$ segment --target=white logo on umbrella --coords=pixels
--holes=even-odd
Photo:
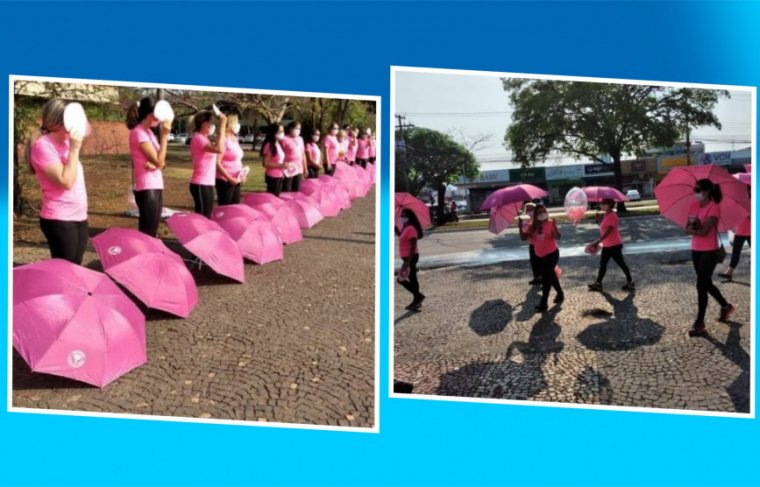
[[[217,212],[217,217],[223,217],[224,215],[224,211],[221,211]]]
[[[80,368],[85,364],[86,360],[86,356],[84,352],[80,350],[74,350],[69,353],[67,360],[69,366],[73,368]]]
[[[123,249],[119,246],[111,246],[113,247],[109,247],[108,252],[111,255],[115,256],[121,254],[122,250]]]

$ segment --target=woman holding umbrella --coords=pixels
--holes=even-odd
[[[684,229],[685,233],[692,236],[692,257],[693,265],[697,275],[698,309],[697,317],[692,328],[689,332],[689,336],[699,336],[707,333],[704,321],[706,309],[708,304],[708,293],[721,305],[720,320],[727,320],[735,310],[734,306],[728,303],[719,290],[712,282],[712,275],[718,262],[718,223],[721,217],[721,209],[718,205],[721,201],[723,196],[719,185],[714,184],[710,179],[700,179],[695,183],[694,192],[696,200],[690,207],[687,223]]]
[[[596,282],[588,286],[590,291],[602,291],[602,283],[610,259],[614,260],[615,262],[625,274],[627,282],[621,289],[628,291],[635,290],[630,271],[623,258],[623,242],[619,228],[619,218],[613,209],[615,204],[614,200],[608,198],[603,200],[600,205],[603,216],[600,223],[600,230],[601,236],[589,245],[594,246],[602,245],[600,266]]]
[[[411,209],[405,208],[401,210],[396,229],[399,233],[399,254],[403,261],[402,266],[398,274],[398,283],[413,295],[413,301],[405,308],[414,311],[419,311],[425,298],[424,294],[420,293],[420,288],[417,276],[417,264],[419,259],[419,255],[417,243],[419,239],[423,238],[423,234],[421,225],[415,213]]]
[[[535,208],[532,222],[526,236],[534,242],[535,252],[542,279],[542,296],[540,304],[536,307],[536,311],[543,312],[548,310],[548,300],[550,289],[554,287],[556,294],[554,303],[558,304],[564,301],[564,294],[555,270],[559,260],[560,253],[556,242],[561,236],[555,220],[549,218],[546,208],[539,204]]]
[[[216,173],[217,156],[224,153],[227,127],[227,117],[222,113],[218,114],[219,122],[218,137],[214,144],[208,138],[213,136],[216,131],[214,123],[214,114],[210,111],[201,111],[195,115],[193,120],[194,132],[190,147],[193,166],[193,171],[189,186],[189,190],[193,198],[195,212],[203,215],[207,218],[211,218],[213,207]]]

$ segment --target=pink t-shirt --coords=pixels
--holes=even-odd
[[[338,141],[338,150],[339,154],[341,153],[343,154],[338,156],[338,160],[340,160],[346,162],[348,161],[349,146],[349,142],[347,138],[342,141]]]
[[[358,144],[356,139],[348,139],[348,144],[347,157],[349,161],[355,161],[358,148]]]
[[[357,143],[356,156],[357,159],[367,159],[370,157],[369,154],[370,147],[369,146],[369,141],[365,139],[359,139]]]
[[[541,223],[541,233],[535,232],[533,239],[533,243],[535,252],[538,257],[544,257],[558,249],[556,242],[553,235],[553,223],[548,220]]]
[[[283,150],[279,144],[277,146],[277,155],[273,155],[271,152],[271,147],[269,143],[266,143],[263,149],[265,162],[270,163],[283,163],[285,159],[285,154]],[[283,169],[276,169],[266,168],[266,175],[270,177],[279,178],[284,176]]]
[[[313,142],[309,142],[306,146],[305,150],[310,156],[312,160],[315,164],[320,164],[321,160],[321,151],[317,143]]]
[[[149,161],[142,149],[141,144],[147,142],[153,146],[154,150],[158,153],[160,146],[158,141],[155,135],[152,131],[140,124],[136,126],[130,131],[129,142],[130,153],[133,163],[133,185],[135,190],[139,191],[155,189],[163,189],[164,185],[162,171],[158,169],[148,169],[145,164]]]
[[[206,151],[206,148],[209,144],[209,137],[197,132],[193,134],[191,144],[191,154],[193,165],[193,171],[191,179],[192,184],[208,186],[214,186],[216,175],[216,164],[217,154],[215,153]]]
[[[326,153],[327,160],[330,164],[334,164],[338,157],[338,153],[340,149],[340,145],[335,135],[327,135],[323,141],[323,145],[325,149]]]
[[[242,170],[242,160],[244,155],[244,151],[239,144],[238,138],[233,136],[227,136],[225,140],[225,149],[223,154],[221,163],[223,168],[232,176],[237,178]]]
[[[299,143],[299,139],[289,136],[285,136],[280,142],[284,155],[284,162],[293,164],[294,172],[290,175],[297,175],[303,173],[303,156],[302,147]]]
[[[521,220],[520,222],[523,227],[524,232],[528,232],[529,231],[532,224],[533,220],[534,219],[530,218],[526,220]],[[535,245],[535,236],[530,236],[529,235],[528,240],[529,245]]]
[[[412,246],[412,239],[418,239],[419,237],[417,230],[413,225],[406,225],[401,232],[399,238],[399,253],[401,258],[405,258],[411,256]]]
[[[371,158],[376,157],[376,142],[374,138],[369,140],[369,157]]]
[[[746,237],[751,237],[751,216],[749,216],[738,224],[736,231],[736,235]]]
[[[600,229],[601,235],[604,235],[608,228],[612,228],[612,231],[601,243],[603,247],[612,247],[624,244],[619,229],[619,218],[615,212],[611,212],[605,214],[600,224]]]
[[[45,168],[55,163],[68,164],[69,152],[70,145],[68,139],[63,143],[58,143],[48,135],[43,135],[32,144],[30,158],[33,167],[42,192],[42,201],[40,217],[49,220],[74,221],[78,222],[87,220],[87,212],[88,206],[83,167],[80,162],[77,170],[77,174],[73,187],[68,190],[62,188],[48,178],[44,173]]]
[[[717,223],[708,233],[702,236],[692,235],[692,250],[699,251],[710,251],[718,249],[717,230]],[[695,216],[702,225],[708,217],[715,217],[719,222],[721,213],[720,208],[714,201],[710,201],[705,207],[701,207],[697,200],[690,207],[689,216]]]

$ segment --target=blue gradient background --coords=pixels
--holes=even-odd
[[[5,92],[8,74],[16,74],[380,95],[383,99],[382,219],[386,221],[389,207],[389,65],[401,65],[757,86],[760,82],[760,4],[649,3],[589,4],[420,3],[300,4],[132,3],[35,4],[0,4],[0,74]],[[0,413],[0,485],[17,485],[263,485],[626,485],[760,485],[757,463],[760,428],[756,420],[388,399],[388,294],[382,293],[380,434],[369,434]],[[377,241],[383,244],[382,270],[388,267],[387,228]],[[223,45],[234,60],[229,64],[214,62]],[[7,364],[7,333],[1,333],[2,364]],[[0,134],[7,144],[7,117],[1,117]],[[2,251],[7,255],[7,225],[3,225]],[[0,111],[7,114],[7,96],[0,96]],[[0,188],[7,188],[7,171],[2,171]],[[381,272],[382,290],[388,287],[387,272]],[[5,369],[0,375],[3,391],[7,388]],[[330,56],[338,48],[344,56]]]

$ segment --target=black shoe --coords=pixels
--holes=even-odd
[[[707,335],[707,331],[705,325],[703,324],[696,324],[689,330],[688,335],[691,337],[695,337]]]
[[[537,277],[530,281],[529,280],[529,285],[539,285],[542,283],[542,279]]]
[[[416,298],[404,309],[411,310],[412,310],[418,306],[419,302],[417,298]]]
[[[632,281],[627,283],[621,288],[621,289],[625,291],[634,291],[635,289],[635,285]]]
[[[594,291],[601,292],[603,288],[601,283],[597,282],[588,285],[588,290],[590,291]]]
[[[556,295],[553,301],[556,304],[560,304],[564,301],[565,297],[564,293],[562,293]]]
[[[717,274],[719,277],[724,278],[728,280],[731,280],[732,278],[732,274],[728,274],[722,272]]]
[[[719,319],[719,321],[727,321],[730,316],[735,312],[735,307],[730,304],[726,304],[728,305],[722,307]]]
[[[548,311],[548,305],[546,304],[540,304],[534,307],[537,312],[543,312],[541,313]]]

